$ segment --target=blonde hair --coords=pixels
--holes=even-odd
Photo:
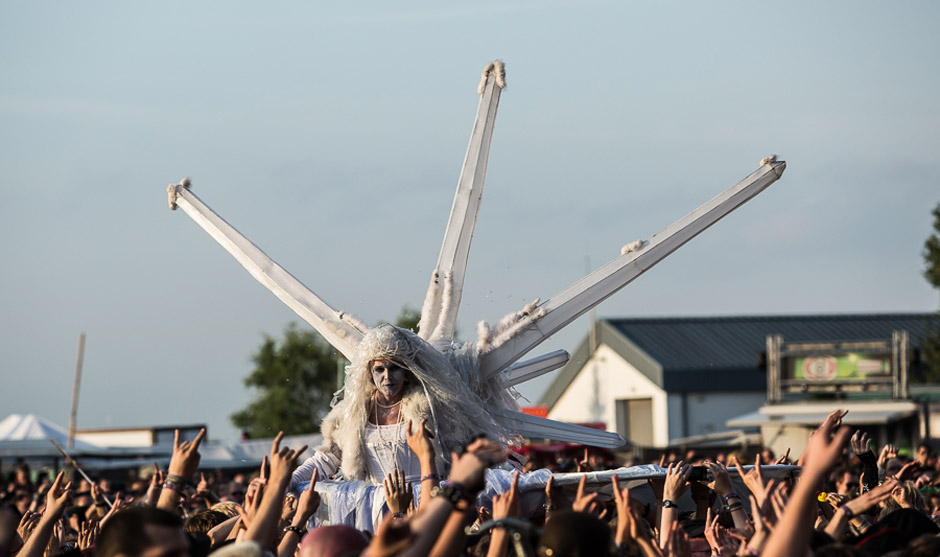
[[[516,438],[504,420],[490,411],[496,407],[518,409],[511,394],[497,381],[485,381],[479,374],[479,352],[472,343],[458,345],[449,341],[438,346],[432,345],[409,330],[385,324],[369,330],[362,340],[351,363],[346,369],[345,398],[332,409],[320,427],[325,440],[319,451],[331,451],[334,445],[341,451],[341,470],[346,479],[365,479],[367,475],[362,437],[367,422],[371,398],[376,390],[371,373],[370,362],[377,360],[391,360],[407,370],[406,376],[414,379],[405,385],[401,409],[404,419],[412,421],[416,428],[421,419],[427,419],[437,447],[439,464],[448,465],[450,451],[455,451],[480,433],[505,444],[515,442]]]

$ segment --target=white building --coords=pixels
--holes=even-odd
[[[766,345],[768,335],[781,335],[788,340],[805,341],[890,338],[893,330],[908,330],[914,347],[926,330],[931,314],[862,314],[854,315],[754,316],[624,319],[601,319],[596,322],[594,336],[588,334],[538,403],[548,407],[549,418],[570,422],[602,422],[637,446],[655,448],[679,445],[688,438],[717,437],[728,430],[727,421],[756,412],[767,403]]]

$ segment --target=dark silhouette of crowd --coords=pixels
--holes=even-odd
[[[348,526],[320,524],[314,515],[322,502],[314,481],[299,493],[288,492],[292,473],[307,447],[284,448],[279,434],[260,469],[246,474],[199,469],[203,431],[191,441],[175,439],[168,469],[153,468],[148,477],[117,481],[43,472],[34,474],[24,462],[0,479],[0,557],[94,556],[99,557],[263,557],[478,555],[494,557],[505,555],[578,556],[639,555],[647,557],[733,555],[801,556],[935,556],[940,555],[940,477],[937,457],[926,442],[908,456],[891,444],[874,449],[867,434],[842,425],[843,412],[835,411],[816,429],[798,458],[785,454],[778,458],[767,448],[755,454],[664,455],[658,463],[666,473],[628,485],[613,473],[609,483],[598,485],[596,471],[618,468],[613,453],[586,449],[575,456],[544,452],[534,453],[509,490],[483,502],[478,496],[485,487],[485,469],[505,463],[508,453],[500,444],[480,437],[453,456],[447,477],[417,501],[403,476],[390,475],[384,484],[387,511],[373,535]],[[537,493],[521,493],[519,476],[544,467],[557,472],[583,472],[577,489],[562,489],[551,480]],[[538,497],[539,505],[522,504],[524,498]]]

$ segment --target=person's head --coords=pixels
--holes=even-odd
[[[835,480],[835,485],[837,493],[850,497],[854,497],[858,494],[860,483],[859,476],[854,470],[848,469],[840,469],[837,473]]]
[[[919,444],[915,454],[915,458],[919,464],[923,467],[927,466],[929,458],[932,454],[932,450],[930,444],[925,442]]]
[[[96,541],[95,557],[190,557],[190,543],[183,529],[183,523],[178,516],[165,510],[149,507],[131,507],[115,513],[104,525]]]
[[[224,501],[217,503],[211,507],[211,510],[218,511],[225,515],[227,519],[239,516],[238,510],[239,506],[235,503],[231,501]]]
[[[301,541],[299,557],[339,557],[349,555],[358,555],[368,546],[369,540],[359,531],[346,525],[323,526],[310,530]]]
[[[23,515],[29,508],[32,501],[32,495],[26,491],[19,490],[15,494],[13,500],[13,504],[20,515]]]
[[[85,514],[88,507],[76,506],[72,506],[64,511],[63,517],[67,520],[70,527],[75,531],[79,531],[81,526],[85,521],[86,517]]]
[[[226,514],[214,509],[208,509],[194,514],[187,518],[185,522],[184,529],[193,534],[205,534],[214,527],[229,518]]]
[[[762,465],[772,465],[776,462],[776,457],[774,451],[769,448],[764,448],[760,453]]]
[[[369,369],[372,375],[372,380],[379,394],[387,401],[395,402],[401,398],[405,386],[406,376],[406,370],[403,366],[392,360],[388,359],[376,359],[369,362]]]

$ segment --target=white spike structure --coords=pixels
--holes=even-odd
[[[547,354],[522,362],[516,363],[500,373],[508,386],[514,386],[535,378],[549,372],[563,367],[570,360],[570,354],[564,350],[557,350]]]
[[[723,217],[765,189],[779,178],[785,169],[786,163],[781,161],[766,163],[741,181],[654,236],[635,251],[624,250],[623,254],[586,276],[540,306],[543,315],[512,331],[512,336],[506,339],[484,356],[482,367],[485,376],[497,374],[553,334],[631,282],[664,258]]]
[[[269,257],[261,250],[215,213],[190,191],[188,178],[178,184],[172,184],[167,187],[170,209],[180,208],[224,248],[257,280],[266,287],[303,319],[312,326],[337,350],[348,357],[354,353],[365,332],[361,327],[360,321],[334,309]]]
[[[479,90],[481,97],[469,144],[458,182],[457,189],[436,268],[433,273],[423,307],[418,330],[421,337],[431,341],[453,338],[463,287],[471,241],[482,197],[489,152],[501,91],[505,86],[505,70],[501,61],[494,61],[484,69]]]
[[[624,439],[618,434],[531,416],[513,410],[515,403],[507,404],[508,388],[565,365],[570,355],[562,350],[512,365],[538,344],[610,296],[717,221],[779,179],[787,165],[773,156],[765,158],[757,171],[648,240],[638,240],[624,247],[621,255],[544,303],[530,302],[526,307],[503,318],[494,328],[481,321],[476,342],[458,346],[452,339],[462,295],[470,244],[479,209],[493,129],[501,91],[505,86],[505,69],[498,60],[485,67],[478,90],[481,98],[437,265],[432,276],[423,306],[419,327],[420,337],[444,352],[472,347],[481,357],[468,379],[484,400],[494,401],[484,404],[489,415],[508,426],[515,434],[613,448],[624,445]],[[353,355],[369,328],[352,315],[335,310],[280,266],[192,194],[188,179],[168,187],[170,209],[181,208],[240,262],[259,281],[313,327],[342,354]]]

